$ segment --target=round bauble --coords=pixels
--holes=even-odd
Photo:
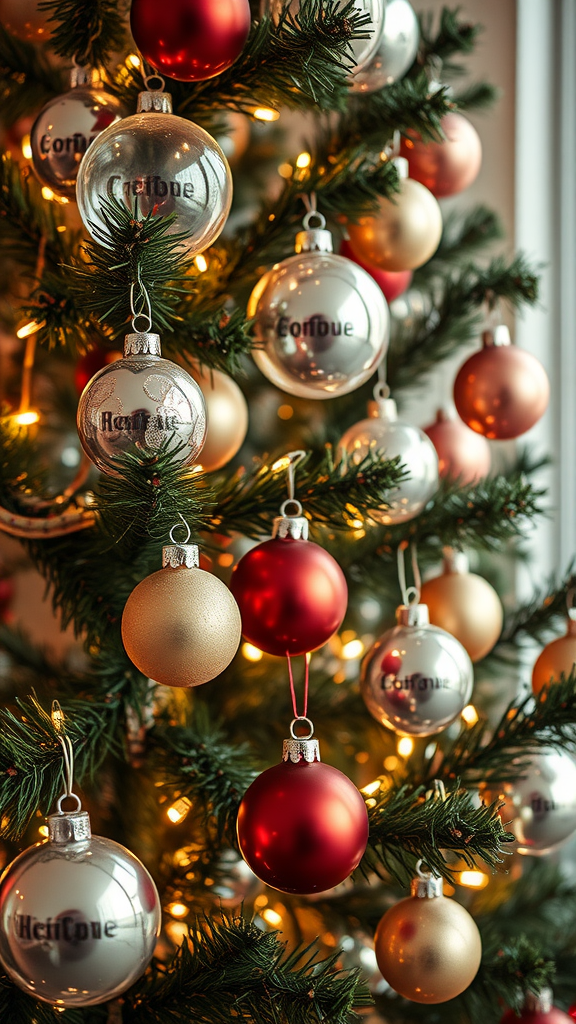
[[[377,721],[396,732],[417,736],[429,736],[441,731],[459,716],[470,700],[473,687],[473,668],[469,655],[456,638],[442,629],[429,624],[428,608],[425,604],[398,607],[396,615],[397,625],[383,634],[370,649],[363,662],[360,686],[362,696],[369,711]]]
[[[173,462],[185,465],[195,461],[202,447],[206,431],[206,417],[204,401],[201,390],[189,374],[179,366],[161,357],[159,335],[151,333],[133,333],[125,337],[124,358],[107,365],[94,376],[83,391],[78,405],[77,422],[79,437],[86,454],[102,472],[118,477],[122,475],[117,462],[119,455],[131,453],[141,458],[155,458],[160,450],[172,452]]]
[[[186,235],[179,248],[192,256],[211,245],[221,232],[229,212],[232,196],[232,178],[226,158],[215,140],[204,130],[190,121],[172,114],[170,97],[161,91],[140,93],[137,113],[111,126],[99,135],[86,154],[77,179],[77,199],[79,211],[86,229],[102,245],[107,246],[108,233],[102,202],[103,198],[113,197],[123,204],[140,220],[149,215],[156,217],[176,216],[167,233]]]
[[[268,885],[287,893],[308,894],[326,891],[344,881],[359,864],[366,847],[368,836],[368,818],[364,800],[352,782],[341,771],[320,762],[317,742],[310,739],[302,740],[285,740],[283,761],[260,774],[245,793],[239,808],[237,827],[239,846],[242,854],[251,869]]]
[[[354,0],[351,9],[351,14],[369,15],[370,21],[362,27],[362,34],[366,33],[364,38],[350,39],[347,48],[346,59],[352,54],[354,65],[350,71],[351,81],[368,63],[377,51],[384,24],[384,12],[386,5],[386,0]],[[285,0],[261,0],[261,10],[269,12],[275,23],[278,23],[280,17],[287,6],[290,15],[294,18],[298,17],[300,10],[300,0],[293,0],[287,5]],[[339,0],[335,5],[336,10],[340,10],[348,6],[348,0]]]
[[[432,878],[430,884],[436,883],[436,896],[417,895],[417,886],[426,884],[417,878],[413,881],[412,895],[393,906],[380,921],[375,934],[375,948],[378,965],[383,976],[395,992],[415,1002],[429,1004],[441,1003],[454,998],[465,990],[475,978],[480,965],[482,950],[480,934],[472,917],[460,904],[443,896],[441,879]]]
[[[468,561],[465,555],[455,552],[448,555],[445,559],[443,572],[438,576],[425,582],[421,591],[421,601],[428,605],[430,622],[451,634],[463,645],[473,662],[479,661],[491,651],[500,636],[503,622],[503,609],[496,591],[484,578],[468,571]]]
[[[207,419],[207,431],[199,462],[204,471],[211,472],[224,466],[234,457],[244,442],[248,427],[248,406],[241,390],[232,378],[217,370],[204,369],[192,372],[202,391],[206,405]]]
[[[537,423],[547,409],[549,397],[549,382],[543,366],[533,355],[511,344],[508,328],[501,324],[493,331],[485,331],[483,335],[483,348],[468,358],[459,371],[454,384],[454,400],[459,417],[473,430],[489,439],[507,440],[519,437]]]
[[[500,1024],[569,1024],[574,1018],[571,1011],[567,1014],[552,1005],[552,993],[550,989],[544,989],[537,995],[530,992],[526,993],[524,1005],[519,1015],[512,1009],[506,1012],[502,1019]]]
[[[300,232],[296,240],[297,254],[277,264],[261,278],[251,294],[247,308],[248,318],[254,318],[254,335],[260,347],[253,350],[254,361],[263,374],[280,389],[295,396],[313,399],[326,399],[349,393],[369,379],[386,352],[389,332],[389,314],[382,292],[371,276],[350,260],[331,253],[332,241],[329,231],[315,229]]]
[[[419,428],[398,419],[396,404],[391,398],[382,398],[369,404],[370,417],[349,428],[339,440],[339,453],[347,453],[349,459],[356,465],[363,461],[370,451],[386,460],[399,456],[409,476],[386,496],[386,504],[369,510],[369,516],[374,522],[387,525],[408,521],[420,513],[438,488],[438,460],[433,444]]]
[[[255,546],[243,556],[233,570],[230,587],[240,609],[242,620],[242,633],[247,640],[262,651],[276,656],[299,655],[315,650],[325,644],[341,625],[347,608],[347,584],[343,573],[335,559],[322,547],[306,539],[308,522],[304,517],[281,517],[275,520],[273,538]]]
[[[375,54],[368,65],[354,75],[350,85],[354,92],[368,93],[378,90],[402,77],[412,65],[418,52],[419,40],[419,22],[414,10],[408,0],[388,0],[385,10],[383,31]]]
[[[225,115],[225,122],[228,129],[226,133],[218,136],[216,140],[220,146],[231,167],[235,166],[242,158],[250,144],[251,132],[251,122],[248,116],[239,112],[228,110]]]
[[[576,829],[576,763],[570,755],[561,749],[543,748],[531,757],[528,767],[523,769],[523,777],[504,789],[506,800],[506,818],[514,817],[509,824],[518,842],[518,852],[527,855],[546,855],[572,835]]]
[[[458,112],[449,112],[441,119],[441,128],[445,138],[442,142],[425,142],[417,135],[410,133],[402,139],[401,154],[408,159],[410,177],[420,182],[437,198],[447,197],[458,193],[469,187],[477,177],[480,170],[482,158],[482,147],[477,131],[468,119]]]
[[[439,204],[430,191],[409,177],[401,177],[400,190],[392,199],[380,197],[378,214],[362,217],[356,222],[347,225],[351,246],[357,257],[383,269],[390,271],[412,270],[426,263],[433,255],[438,247],[442,232],[442,217]],[[397,160],[400,173],[404,174],[404,165]]]
[[[46,104],[36,118],[30,134],[33,168],[40,182],[58,195],[75,200],[77,176],[80,164],[88,148],[104,130],[121,119],[124,113],[120,100],[103,90],[99,75],[82,68],[77,68],[72,71],[71,90],[64,95],[55,97]]]
[[[79,395],[84,389],[96,373],[111,363],[121,359],[120,353],[114,351],[97,348],[89,351],[79,357],[74,369],[74,384]]]
[[[226,585],[214,575],[198,567],[198,548],[194,545],[166,546],[163,551],[163,568],[142,580],[131,593],[126,603],[122,618],[122,640],[128,657],[143,674],[161,684],[176,687],[190,687],[203,684],[219,675],[231,662],[238,648],[241,635],[241,621],[237,604]]]
[[[532,675],[532,685],[534,693],[538,694],[542,688],[551,682],[559,682],[562,675],[566,678],[570,676],[576,663],[576,619],[572,617],[573,613],[568,617],[567,626],[567,631],[565,635],[552,641],[542,650],[535,663]]]
[[[15,594],[14,577],[5,573],[0,563],[0,622],[7,622],[10,617],[11,607]]]
[[[235,850],[227,849],[222,852],[214,868],[214,879],[207,881],[213,881],[209,888],[210,894],[219,907],[236,908],[253,901],[262,891],[264,887],[262,882],[254,873],[243,858],[239,856]]]
[[[491,467],[491,456],[489,444],[483,436],[472,431],[456,416],[439,409],[437,413],[436,421],[424,430],[434,445],[438,456],[440,477],[458,481],[463,485],[476,483],[487,476]]]
[[[48,819],[49,839],[24,851],[5,870],[0,881],[0,959],[9,977],[29,995],[62,1008],[90,1006],[116,999],[143,973],[152,957],[160,930],[161,910],[158,894],[152,878],[137,858],[121,845],[106,838],[91,836],[88,815],[82,811],[51,815]]]
[[[250,30],[251,16],[249,0],[173,0],[160,10],[156,0],[132,0],[130,22],[133,38],[146,60],[163,75],[181,81],[201,81],[219,75],[234,63],[242,51]]]
[[[405,292],[412,280],[412,272],[408,270],[395,272],[383,270],[377,267],[370,265],[354,254],[349,242],[343,241],[340,247],[340,255],[355,262],[372,277],[380,287],[387,302],[390,303]]]

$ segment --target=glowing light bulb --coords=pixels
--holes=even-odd
[[[397,746],[397,750],[399,755],[403,757],[409,757],[412,753],[414,749],[414,742],[412,738],[407,736],[399,739]]]
[[[381,783],[378,778],[361,789],[362,793],[368,796],[371,796],[379,790]]]
[[[21,145],[22,153],[25,159],[30,160],[32,157],[32,151],[30,141],[30,136],[31,135],[27,134],[23,136]]]
[[[473,705],[467,705],[461,713],[461,716],[468,725],[471,726],[475,725],[478,721],[479,717],[478,713]]]
[[[178,824],[185,819],[192,805],[191,801],[187,797],[182,797],[176,801],[176,803],[166,810],[167,816],[172,823]]]
[[[167,911],[175,918],[181,918],[185,917],[189,912],[189,910],[184,904],[177,902],[171,904],[167,907]]]
[[[360,658],[364,652],[364,645],[361,639],[353,639],[343,645],[341,655],[343,659],[350,660]]]
[[[200,253],[195,257],[194,262],[198,270],[203,273],[208,269],[208,263],[204,255]]]
[[[242,646],[241,650],[244,657],[248,660],[253,662],[257,662],[261,660],[263,656],[263,652],[255,646],[247,642],[245,642]]]
[[[489,881],[489,876],[479,870],[464,870],[459,873],[459,880],[460,884],[467,887],[479,889],[485,887]]]
[[[268,923],[275,927],[277,927],[281,924],[282,920],[282,916],[271,908],[267,908],[262,910],[260,916]]]
[[[30,320],[16,331],[16,335],[19,339],[23,339],[35,333],[45,325],[45,321]]]
[[[280,457],[272,466],[272,471],[276,472],[287,469],[291,465],[291,460],[287,457]]]
[[[17,414],[13,417],[16,424],[20,426],[29,426],[39,421],[39,414],[32,410],[30,410]]]
[[[298,155],[296,162],[296,166],[300,169],[305,169],[310,165],[311,161],[311,154],[307,152],[303,152]]]
[[[279,112],[271,108],[261,107],[257,107],[253,112],[253,117],[264,122],[272,122],[277,121],[280,115]]]

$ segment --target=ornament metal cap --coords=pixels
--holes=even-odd
[[[308,763],[321,762],[319,743],[317,739],[313,739],[314,727],[310,719],[304,716],[299,716],[293,720],[290,726],[290,731],[291,737],[283,740],[282,761],[285,762],[300,763],[302,760]],[[295,728],[298,723],[305,723],[308,727],[309,735],[300,737],[295,732]]]
[[[199,567],[199,549],[197,544],[173,544],[169,545],[165,545],[162,550],[162,568],[177,568],[181,567],[194,568]]]
[[[85,842],[91,838],[91,826],[88,812],[79,809],[72,812],[60,812],[47,816],[48,836],[50,842],[63,845],[75,842]],[[79,799],[75,797],[80,803]]]
[[[443,896],[443,882],[441,877],[430,874],[422,873],[415,877],[411,881],[411,896],[419,898],[434,898]]]
[[[542,989],[540,993],[536,994],[532,992],[527,992],[524,999],[523,1010],[533,1014],[540,1013],[545,1014],[551,1012],[553,1005],[553,994],[552,989],[547,987]]]
[[[396,608],[396,621],[398,626],[409,626],[414,627],[418,626],[429,625],[429,609],[427,604],[416,603],[415,604],[401,605]]]
[[[293,516],[287,515],[282,515],[274,518],[272,532],[272,538],[278,537],[282,539],[292,538],[296,540],[300,539],[307,540],[309,533],[309,524],[306,517],[298,515]]]
[[[444,573],[457,574],[467,574],[469,571],[469,560],[467,556],[464,552],[449,547],[445,547],[443,551],[443,567]]]
[[[409,163],[407,158],[399,156],[394,156],[391,161],[395,167],[397,171],[399,179],[402,180],[409,178]]]
[[[153,90],[148,90],[138,93],[137,113],[147,112],[172,113],[172,100],[171,95],[166,93],[162,90]]]
[[[134,332],[126,335],[124,342],[124,357],[146,355],[157,356],[161,355],[160,335],[150,332]]]
[[[330,231],[325,228],[326,221],[323,215],[314,209],[306,214],[303,220],[303,224],[304,230],[300,231],[296,236],[295,243],[295,253],[318,251],[321,252],[333,252],[333,246],[332,235]],[[313,219],[319,220],[319,226],[314,227],[310,226]]]
[[[70,86],[72,89],[86,86],[91,87],[97,87],[101,85],[102,81],[100,73],[97,68],[75,65],[71,70],[70,75]]]
[[[398,411],[396,401],[389,397],[380,397],[375,400],[368,401],[368,414],[369,418],[379,418],[391,422],[396,422],[398,419]]]
[[[502,347],[511,345],[511,340],[509,328],[504,323],[492,328],[484,330],[482,334],[482,339],[483,347]]]

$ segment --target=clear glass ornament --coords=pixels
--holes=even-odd
[[[119,99],[105,91],[97,71],[78,67],[72,70],[70,91],[49,101],[39,113],[31,130],[30,140],[34,170],[41,183],[59,195],[71,199],[75,199],[77,176],[80,164],[88,148],[103,131],[120,120],[125,112]]]
[[[175,221],[168,230],[168,234],[185,233],[186,239],[181,248],[193,255],[210,246],[221,232],[229,212],[232,196],[232,178],[227,160],[215,140],[201,127],[171,113],[171,97],[159,90],[140,93],[137,113],[112,126],[100,135],[87,154],[77,179],[77,202],[84,225],[96,240],[106,246],[107,231],[101,203],[102,198],[114,197],[140,218],[150,214],[161,217],[176,213]]]
[[[264,275],[254,289],[248,303],[248,316],[255,319],[255,336],[261,347],[253,350],[253,358],[261,372],[276,386],[290,394],[311,399],[326,399],[349,393],[369,380],[387,350],[389,331],[388,308],[381,290],[372,277],[357,264],[346,258],[332,253],[332,239],[322,215],[313,212],[304,218],[304,229],[296,238],[296,255],[283,260]],[[321,228],[309,229],[312,217],[320,219]]]
[[[358,38],[349,40],[349,48],[356,63],[350,75],[355,75],[365,67],[376,53],[378,48],[384,23],[384,16],[386,0],[354,0],[352,13],[369,15],[371,23],[361,28],[361,32],[371,33],[364,38]],[[268,10],[274,21],[278,22],[279,18],[286,6],[285,0],[262,0],[261,5],[262,11]],[[288,8],[290,14],[294,17],[298,15],[300,8],[300,0],[291,0]],[[338,10],[348,6],[349,0],[339,0]]]
[[[79,811],[48,816],[49,839],[24,851],[6,869],[0,880],[0,959],[9,977],[24,991],[36,998],[62,1008],[95,1005],[118,997],[144,972],[153,955],[161,923],[161,906],[154,881],[144,866],[131,852],[112,840],[91,835],[89,818],[87,812]]]
[[[376,400],[368,404],[369,417],[349,428],[340,439],[339,450],[347,453],[354,463],[359,464],[371,450],[387,459],[399,456],[409,476],[387,495],[386,505],[370,509],[369,516],[375,523],[388,525],[408,521],[420,513],[438,488],[439,482],[438,457],[432,441],[419,428],[398,419],[396,403],[388,397],[388,387],[379,383],[374,390]]]
[[[206,431],[206,413],[204,399],[200,388],[188,373],[178,365],[161,357],[159,335],[151,333],[137,332],[125,337],[124,358],[107,365],[94,376],[82,393],[78,406],[77,425],[80,441],[87,455],[102,472],[117,477],[121,476],[116,460],[120,454],[132,451],[142,457],[152,458],[165,449],[172,451],[174,461],[186,465],[195,461],[201,451]]]
[[[530,764],[522,772],[523,777],[508,786],[510,805],[506,804],[514,818],[509,822],[518,842],[518,852],[529,855],[546,855],[572,835],[576,829],[576,763],[570,754],[560,749],[545,748],[530,757]],[[507,819],[512,815],[506,814]]]
[[[425,604],[400,605],[396,613],[397,625],[383,634],[370,649],[362,665],[361,692],[368,709],[377,721],[398,733],[404,733],[414,736],[429,736],[441,731],[456,719],[470,700],[473,687],[473,665],[464,647],[450,633],[429,624],[428,608]]]
[[[354,76],[351,82],[351,87],[354,92],[369,93],[378,90],[402,78],[412,65],[418,52],[419,40],[419,27],[417,15],[408,0],[388,0],[384,13],[383,28],[368,66],[363,66]]]

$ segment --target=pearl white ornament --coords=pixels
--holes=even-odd
[[[388,0],[385,11],[383,29],[376,51],[369,64],[361,69],[352,79],[351,86],[354,92],[371,93],[402,78],[412,65],[418,52],[419,40],[419,26],[417,16],[408,0]]]

